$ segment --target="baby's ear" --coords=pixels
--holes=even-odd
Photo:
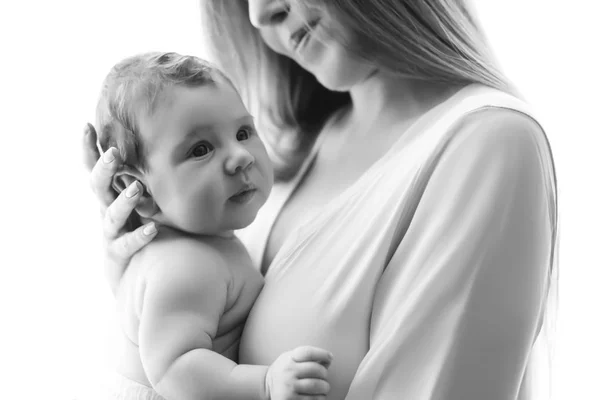
[[[114,176],[112,182],[112,188],[118,193],[120,193],[128,187],[135,181],[138,181],[138,185],[142,186],[141,191],[141,198],[135,209],[140,216],[145,218],[149,218],[156,214],[159,210],[158,206],[149,192],[146,188],[145,180],[143,174],[137,169],[124,165]]]

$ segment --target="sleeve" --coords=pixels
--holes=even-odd
[[[408,228],[379,281],[374,299],[370,330],[370,349],[358,369],[346,399],[475,400],[500,400],[517,399],[530,352],[542,323],[552,262],[555,230],[555,183],[550,151],[540,127],[526,116],[511,111],[488,118],[479,117],[463,125],[443,152],[430,176]]]

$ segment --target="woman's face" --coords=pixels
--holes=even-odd
[[[350,33],[330,18],[328,14],[322,10],[303,6],[294,0],[248,0],[250,21],[259,31],[265,43],[274,51],[292,59],[317,78],[321,84],[331,90],[342,91],[348,91],[356,84],[361,82],[375,71],[375,67],[352,53],[329,33],[333,28],[336,37],[349,41]],[[327,32],[322,28],[327,27]]]

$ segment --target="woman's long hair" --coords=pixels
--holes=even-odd
[[[479,83],[513,93],[512,87],[497,67],[483,34],[463,0],[372,0],[368,2],[357,0],[305,0],[298,3],[310,7],[321,7],[352,35],[353,40],[347,43],[349,50],[374,64],[377,68],[400,77],[455,85]],[[202,0],[203,25],[206,30],[211,57],[233,80],[252,112],[258,119],[275,165],[276,179],[284,180],[294,176],[324,124],[334,112],[350,102],[349,94],[330,91],[324,87],[310,74],[292,60],[270,50],[263,42],[258,31],[250,24],[247,1],[235,0]]]
[[[346,43],[349,50],[387,72],[404,78],[457,85],[479,83],[519,96],[515,89],[499,68],[483,33],[470,10],[467,0],[291,0],[308,7],[318,7],[327,11],[353,38]],[[294,176],[311,147],[322,126],[334,112],[350,102],[348,93],[332,92],[323,87],[314,77],[288,58],[275,53],[264,44],[257,30],[250,24],[247,0],[202,0],[204,24],[208,31],[208,45],[216,62],[231,76],[252,111],[262,121],[263,132],[275,164],[276,178],[285,179]],[[548,202],[555,207],[551,211],[553,245],[549,278],[550,294],[545,308],[544,329],[553,332],[558,298],[558,225],[556,175],[549,191],[552,197]],[[329,35],[336,36],[335,27],[330,27]],[[340,43],[344,44],[345,38],[338,36]]]

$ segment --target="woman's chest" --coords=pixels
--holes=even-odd
[[[308,222],[292,230],[270,267],[265,279],[265,285],[247,320],[240,349],[240,361],[246,363],[269,363],[281,353],[302,345],[311,345],[325,348],[334,354],[334,361],[330,371],[333,399],[343,398],[360,363],[368,350],[370,341],[369,330],[374,296],[381,276],[400,238],[400,233],[410,220],[410,213],[405,211],[414,208],[412,184],[413,170],[405,163],[394,163],[403,173],[398,174],[384,166],[371,170],[361,181],[332,202],[318,208],[318,213]]]
[[[301,273],[302,267],[282,279],[277,279],[264,288],[256,302],[246,322],[239,350],[240,363],[269,365],[281,354],[300,346],[310,345],[326,349],[334,355],[333,363],[329,370],[329,380],[332,389],[327,399],[343,399],[359,365],[369,348],[369,334],[370,302],[367,288],[363,286],[354,299],[338,296],[343,287],[333,288],[341,283],[323,282],[321,274]],[[315,269],[324,265],[312,263]]]
[[[329,203],[340,195],[354,184],[389,150],[391,145],[398,139],[397,135],[387,134],[381,134],[374,138],[364,138],[355,141],[343,140],[338,137],[334,137],[329,141],[324,142],[317,155],[296,187],[291,193],[281,208],[274,221],[266,243],[262,264],[263,272],[273,259],[293,230],[317,214]]]

